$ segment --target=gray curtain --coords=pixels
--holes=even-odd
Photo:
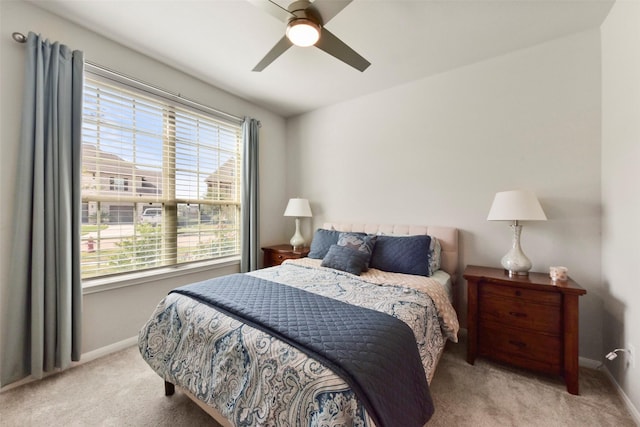
[[[259,133],[260,122],[255,119],[249,118],[245,118],[243,124],[243,138],[244,142],[243,157],[242,201],[242,243],[241,272],[246,272],[256,270],[259,265],[259,210],[258,157]]]
[[[45,372],[65,368],[80,357],[81,290],[80,259],[81,171],[80,167],[83,70],[83,54],[58,43],[52,43],[33,33],[29,33],[26,46],[25,88],[24,92],[19,159],[15,196],[11,204],[14,208],[14,226],[13,255],[10,276],[3,298],[2,317],[0,385],[5,385],[28,376],[41,378]]]

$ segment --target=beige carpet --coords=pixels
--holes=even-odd
[[[468,365],[464,358],[466,347],[462,344],[449,344],[438,367],[431,386],[436,412],[429,425],[442,426],[636,426],[603,373],[594,370],[582,369],[580,373],[581,396],[569,395],[560,380],[512,369],[479,359],[474,366]],[[146,364],[139,355],[137,348],[133,347],[40,381],[0,393],[0,426],[207,426],[215,425],[207,415],[187,398],[178,392],[172,397],[164,397],[163,382]]]
[[[473,366],[466,363],[466,345],[464,341],[459,344],[449,343],[432,381],[431,389],[436,411],[430,423],[436,426],[541,426],[573,426],[577,427],[594,426],[637,426],[615,389],[602,371],[580,368],[580,396],[568,394],[561,379],[532,373],[478,358]]]

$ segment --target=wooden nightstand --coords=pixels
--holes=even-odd
[[[467,266],[462,276],[468,281],[468,337],[467,362],[473,365],[477,356],[483,356],[520,367],[544,373],[563,376],[569,393],[579,394],[578,371],[578,346],[579,324],[578,320],[579,296],[587,292],[571,279],[565,282],[554,282],[545,273],[531,273],[527,276],[510,277],[503,269],[475,266]]]
[[[264,255],[264,268],[279,265],[286,259],[296,259],[306,257],[309,252],[308,246],[298,251],[294,251],[291,245],[285,244],[281,245],[278,245],[263,247]]]

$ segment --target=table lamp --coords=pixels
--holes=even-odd
[[[294,250],[300,250],[305,244],[304,238],[300,232],[299,222],[301,217],[312,217],[312,214],[308,200],[301,198],[291,198],[289,201],[283,216],[290,217],[295,217],[295,224],[296,226],[295,233],[291,239],[290,242]]]
[[[517,276],[526,276],[531,268],[532,264],[528,257],[524,254],[521,248],[520,241],[522,226],[518,223],[519,221],[540,220],[547,220],[546,216],[536,196],[533,192],[526,190],[511,190],[496,193],[494,200],[487,218],[490,221],[512,221],[513,238],[511,250],[501,259],[501,263],[504,269],[508,271],[510,277]]]

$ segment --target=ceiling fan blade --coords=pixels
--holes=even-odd
[[[315,46],[338,59],[355,68],[362,72],[370,65],[370,62],[368,61],[356,52],[334,35],[325,28],[321,28],[321,36]]]
[[[293,15],[286,9],[282,7],[276,3],[270,0],[247,0],[247,1],[271,15],[275,17],[280,21],[287,22]]]
[[[322,19],[322,24],[325,25],[334,17],[346,7],[353,0],[314,0],[308,8],[314,8],[318,12]]]
[[[252,71],[261,71],[269,65],[283,53],[293,45],[289,39],[284,35],[276,44],[257,65],[256,65]]]

